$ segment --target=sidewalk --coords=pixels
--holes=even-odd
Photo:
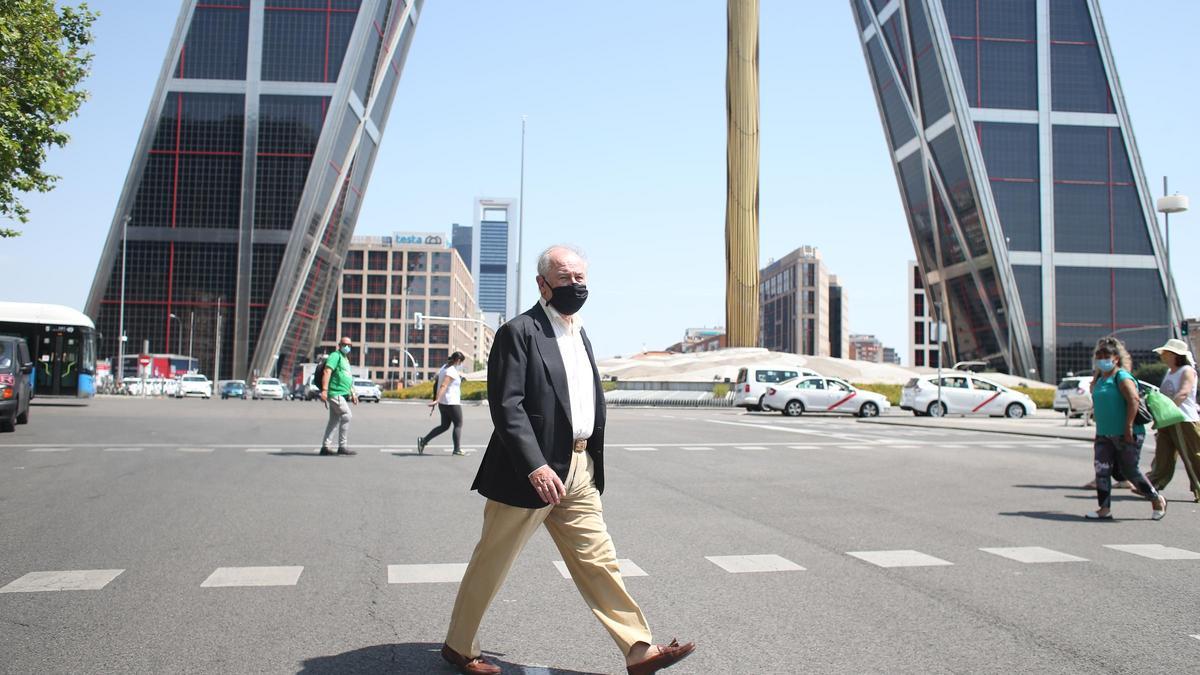
[[[1094,426],[1083,426],[1080,419],[1071,419],[1069,425],[1064,426],[1064,415],[1050,411],[1038,411],[1035,415],[1022,419],[952,416],[940,418],[926,417],[917,417],[907,413],[872,418],[858,419],[860,423],[898,426],[949,429],[1087,441],[1094,440]]]

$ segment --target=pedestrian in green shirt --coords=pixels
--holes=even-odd
[[[1094,352],[1094,376],[1092,386],[1093,407],[1096,432],[1094,447],[1097,497],[1100,509],[1087,513],[1086,518],[1094,520],[1113,520],[1110,508],[1113,469],[1118,466],[1124,478],[1133,483],[1139,493],[1153,503],[1152,520],[1159,520],[1165,515],[1166,501],[1146,478],[1139,468],[1140,453],[1145,437],[1145,426],[1135,423],[1139,402],[1136,380],[1128,371],[1132,360],[1120,339],[1109,336],[1099,339]]]
[[[328,420],[319,455],[356,455],[355,451],[349,450],[347,446],[347,433],[352,416],[350,403],[357,405],[358,399],[353,390],[353,379],[348,358],[352,348],[352,340],[348,337],[341,337],[339,349],[327,357],[323,366],[320,378],[320,399],[324,402],[329,413]],[[331,449],[335,440],[337,444],[336,453]]]

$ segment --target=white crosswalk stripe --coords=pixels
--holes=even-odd
[[[102,570],[41,571],[28,573],[0,588],[0,593],[18,593],[87,590],[100,590],[126,570],[120,569]]]
[[[246,448],[245,451],[247,453],[278,453],[283,452],[282,448],[267,448],[254,447],[250,448]]]
[[[40,447],[29,449],[29,452],[42,453],[69,452],[71,448],[59,447]]]
[[[303,570],[303,566],[259,566],[255,567],[218,567],[200,586],[205,588],[225,587],[296,586]]]
[[[181,447],[176,450],[185,453],[211,453],[215,450],[212,448],[188,447]]]
[[[768,449],[764,446],[734,446],[739,450],[765,450]]]
[[[1031,546],[1033,547],[983,548],[979,550],[1023,563],[1046,563],[1069,562],[1087,562],[1087,559],[1041,547]]]
[[[389,584],[447,583],[456,583],[460,582],[467,568],[467,563],[446,563],[442,564],[417,564],[389,565],[387,569]]]
[[[880,551],[871,551],[849,552],[847,554],[880,567],[889,568],[898,567],[946,566],[954,564],[952,563],[915,550],[882,550]]]
[[[789,560],[780,556],[772,554],[752,555],[706,556],[706,559],[730,573],[746,573],[792,571],[804,571],[804,568]]]
[[[654,447],[627,447],[626,450],[633,452],[654,452],[658,451],[658,448]]]
[[[130,447],[114,447],[112,448],[106,448],[102,451],[107,452],[142,452],[144,448]]]
[[[1184,549],[1169,547],[1158,544],[1145,544],[1143,545],[1105,545],[1105,547],[1111,549],[1156,560],[1189,560],[1200,559],[1200,553]]]
[[[627,559],[618,559],[619,570],[622,578],[639,577],[650,576],[643,569],[631,560]],[[564,561],[552,561],[555,567],[564,579],[570,579],[571,575]]]
[[[680,449],[687,451],[710,451],[714,449],[711,447],[701,446],[684,446]]]

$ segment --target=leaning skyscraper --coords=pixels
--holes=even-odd
[[[1090,371],[1092,345],[1098,337],[1116,333],[1142,360],[1169,335],[1179,310],[1168,298],[1163,253],[1154,212],[1097,0],[851,0],[921,271],[949,329],[951,356],[958,360],[980,360],[1012,373],[1052,381],[1070,371]]]
[[[128,350],[140,350],[147,340],[152,351],[191,353],[213,378],[242,378],[274,372],[290,376],[293,365],[310,357],[328,312],[423,0],[184,0],[96,273],[86,308],[102,334],[101,356],[117,354],[122,313]]]

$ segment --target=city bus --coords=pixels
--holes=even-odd
[[[96,333],[93,321],[83,313],[65,306],[34,303],[0,302],[0,334],[21,336],[27,341],[34,361],[33,392],[35,397],[49,397],[87,399],[95,395],[96,351]]]

